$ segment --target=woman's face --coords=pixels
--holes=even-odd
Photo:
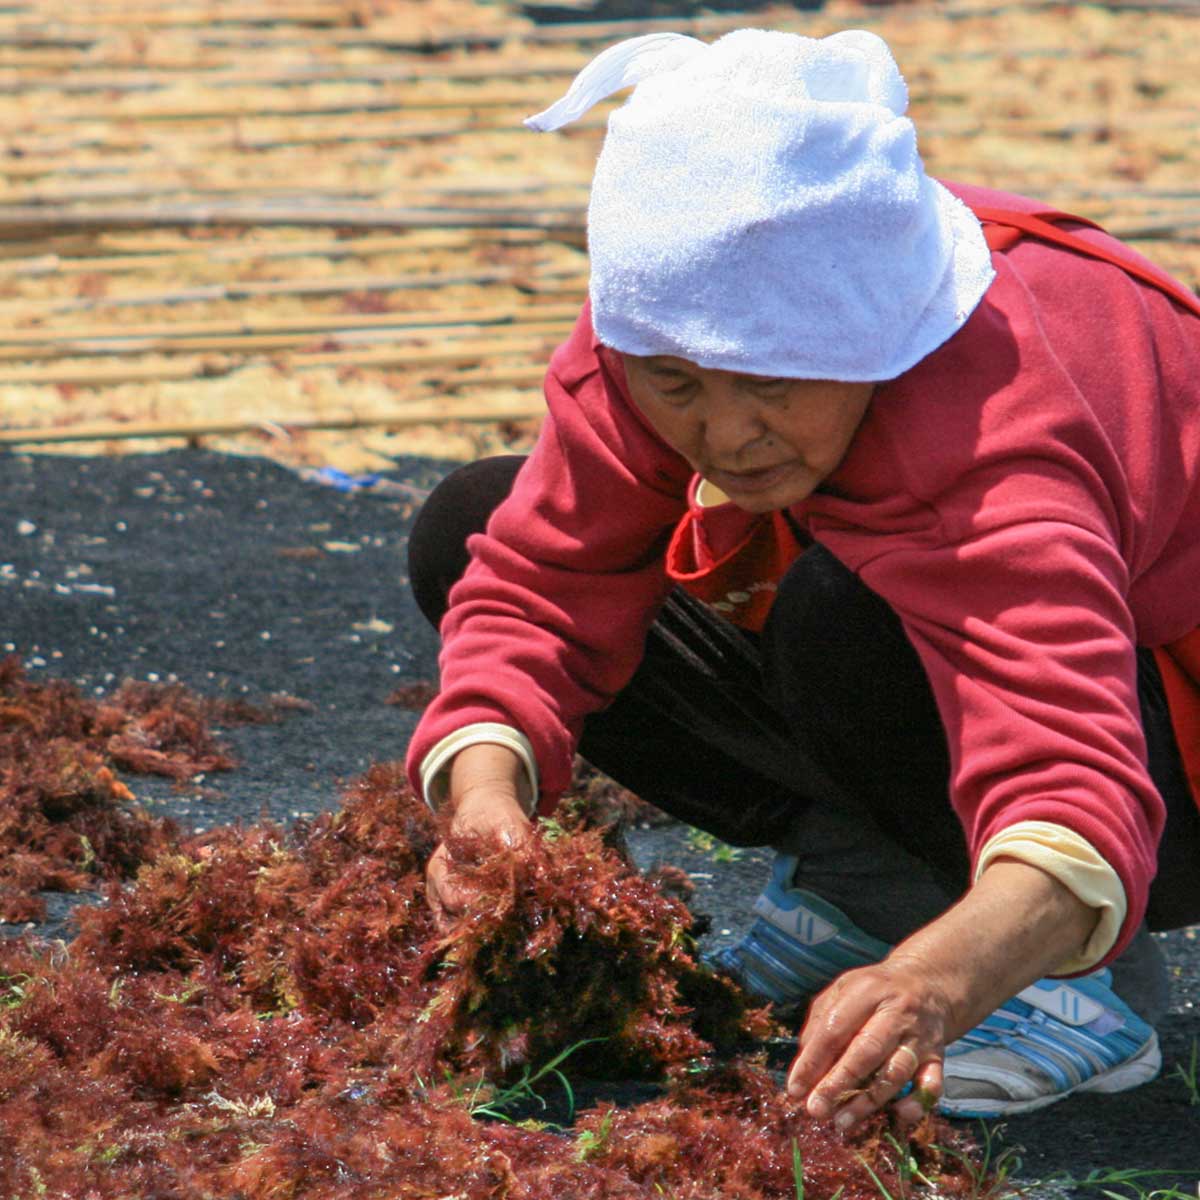
[[[706,368],[672,356],[641,357],[621,354],[632,399],[658,434],[687,460],[697,472],[746,511],[765,512],[790,506],[807,498],[839,465],[867,410],[875,384],[762,377]]]

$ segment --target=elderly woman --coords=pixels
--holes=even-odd
[[[515,844],[567,786],[575,750],[646,799],[729,842],[773,846],[779,854],[748,934],[715,962],[760,996],[808,1013],[787,1085],[813,1116],[848,1126],[912,1088],[896,1109],[913,1120],[935,1099],[951,1115],[1031,1111],[1078,1090],[1120,1091],[1155,1077],[1161,1061],[1152,1022],[1165,1010],[1165,970],[1147,931],[1200,920],[1197,737],[1200,604],[1200,306],[1190,292],[1093,226],[1011,195],[940,183],[926,176],[908,118],[906,88],[886,44],[865,31],[817,38],[743,29],[709,45],[673,34],[634,39],[602,53],[533,127],[557,129],[621,86],[637,86],[610,120],[589,208],[590,301],[546,374],[547,419],[529,459],[488,459],[451,474],[427,504],[411,542],[413,590],[442,635],[441,690],[410,743],[410,774],[431,804],[452,809],[453,828]],[[430,901],[451,915],[465,900],[444,845],[429,866]]]

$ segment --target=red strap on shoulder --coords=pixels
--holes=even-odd
[[[1200,298],[1166,275],[1129,260],[1113,251],[1084,240],[1059,227],[1058,222],[1069,222],[1100,230],[1101,226],[1087,219],[1055,210],[1044,210],[1030,213],[982,206],[970,206],[983,225],[989,249],[1003,251],[1015,244],[1022,236],[1029,235],[1115,265],[1130,275],[1152,285],[1200,317]]]
[[[1069,221],[1100,230],[1099,225],[1087,219],[1056,210],[1047,209],[1034,212],[1027,212],[972,205],[971,209],[984,225],[985,238],[991,250],[1006,250],[1027,234],[1057,242],[1060,236],[1072,237],[1056,227],[1052,222]],[[1050,237],[1046,238],[1046,229],[1050,229]],[[1075,239],[1070,243],[1075,249]]]

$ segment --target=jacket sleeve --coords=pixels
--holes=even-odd
[[[1129,584],[1125,562],[1112,541],[1105,515],[1053,470],[1039,477],[998,470],[971,479],[973,520],[950,525],[930,509],[924,530],[877,541],[877,552],[856,554],[861,578],[895,608],[926,669],[946,730],[951,758],[951,801],[963,825],[973,862],[1000,832],[1029,821],[1062,827],[1085,839],[1116,872],[1126,895],[1125,920],[1106,961],[1124,948],[1143,917],[1164,821],[1164,806],[1148,774],[1138,695],[1134,622],[1125,600]]]
[[[429,750],[454,729],[479,722],[496,722],[516,728],[530,740],[540,774],[539,809],[550,812],[570,780],[573,754],[585,716],[605,706],[628,682],[641,659],[646,633],[669,589],[663,561],[666,541],[685,508],[684,494],[691,468],[653,433],[627,399],[619,366],[595,345],[586,309],[572,337],[553,357],[544,383],[548,412],[533,452],[517,476],[511,495],[495,510],[485,532],[469,540],[471,560],[465,575],[450,591],[450,606],[441,628],[441,691],[425,713],[409,745],[409,775],[417,787],[421,763]]]

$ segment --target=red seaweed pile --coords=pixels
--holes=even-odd
[[[213,736],[210,723],[233,724],[266,719],[260,711],[243,702],[200,699],[179,685],[127,682],[106,699],[88,700],[64,680],[38,684],[28,680],[16,656],[0,660],[0,921],[35,921],[45,916],[45,905],[37,891],[85,891],[99,880],[130,877],[141,864],[152,860],[171,846],[178,836],[171,822],[153,818],[131,803],[134,797],[115,771],[157,775],[181,781],[236,765],[227,751]]]
[[[914,1168],[947,1196],[976,1194],[960,1134],[931,1120],[901,1147],[880,1117],[849,1140],[797,1113],[748,1046],[771,1030],[769,1018],[698,964],[688,909],[665,888],[637,873],[598,831],[547,825],[522,851],[478,855],[471,868],[479,900],[452,930],[438,931],[424,901],[423,867],[440,833],[407,788],[400,767],[383,764],[350,786],[340,810],[286,830],[267,824],[224,828],[165,844],[131,880],[110,882],[104,904],[77,910],[78,934],[69,945],[18,938],[0,945],[0,1195],[52,1195],[70,1200],[136,1196],[161,1200],[355,1200],[360,1197],[522,1200],[677,1197],[683,1200],[794,1198],[798,1155],[809,1200],[866,1200],[879,1194],[871,1172],[894,1194],[919,1195]],[[658,1096],[635,1106],[597,1105],[564,1127],[516,1120],[506,1101],[570,1079],[655,1082]],[[98,736],[80,724],[81,751]]]

